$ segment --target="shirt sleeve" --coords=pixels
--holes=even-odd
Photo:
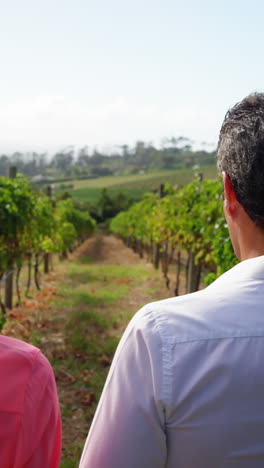
[[[164,417],[164,410],[162,402],[162,346],[158,331],[154,320],[142,310],[133,319],[126,330],[119,344],[85,445],[79,468],[160,468],[165,466],[167,453]]]
[[[48,361],[40,351],[37,351],[31,374],[28,381],[25,396],[24,405],[21,423],[21,428],[16,449],[16,460],[14,468],[37,468],[59,468],[61,453],[61,420],[56,385],[53,371]]]

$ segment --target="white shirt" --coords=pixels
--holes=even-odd
[[[243,261],[223,275],[203,291],[150,304],[139,311],[129,324],[118,346],[85,446],[80,464],[81,468],[255,468],[264,467],[264,256]]]

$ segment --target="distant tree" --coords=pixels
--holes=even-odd
[[[143,141],[138,141],[136,144],[134,152],[135,153],[134,158],[134,164],[136,164],[140,166],[146,170],[149,166],[151,162],[152,155],[154,147],[151,143],[146,143]]]
[[[99,167],[92,167],[91,172],[91,174],[98,176],[108,176],[113,174],[113,171],[107,167],[102,167],[103,166]]]
[[[103,163],[107,157],[108,160],[109,156],[106,156],[101,153],[95,148],[91,157],[91,159],[90,161],[92,165],[99,165]]]
[[[129,146],[127,144],[123,144],[122,146],[121,144],[122,154],[123,158],[126,160],[128,159],[130,155],[129,150]]]
[[[104,188],[101,192],[100,197],[97,203],[94,211],[90,210],[91,213],[93,213],[93,217],[99,222],[103,222],[113,217],[121,211],[127,210],[136,200],[126,195],[125,193],[121,192],[112,195]]]
[[[17,166],[16,167],[18,172],[23,172],[24,166],[24,157],[23,153],[19,152],[16,152],[11,155],[11,165]]]
[[[108,192],[107,189],[103,188],[101,192],[100,197],[97,203],[97,211],[100,221],[103,221],[114,216],[115,210],[113,201]]]
[[[175,158],[174,156],[169,154],[167,155],[165,154],[162,159],[162,168],[165,169],[171,169],[175,168],[175,162],[176,164]]]
[[[88,146],[85,146],[78,151],[76,165],[85,166],[86,166],[89,164],[90,160],[89,152],[88,150]]]
[[[64,151],[56,153],[52,159],[52,165],[58,169],[62,171],[64,171],[70,166],[71,166],[74,160],[74,154],[73,150],[67,150],[69,151]]]
[[[1,155],[0,158],[0,175],[3,176],[7,176],[8,168],[10,164],[10,159],[5,155]]]

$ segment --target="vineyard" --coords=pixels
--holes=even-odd
[[[26,291],[27,296],[31,282],[31,277],[34,278],[37,289],[40,289],[39,280],[39,266],[42,260],[46,271],[48,273],[49,255],[53,253],[57,253],[64,256],[79,243],[92,233],[95,227],[95,222],[87,212],[83,212],[75,208],[71,199],[54,201],[48,196],[33,190],[26,178],[20,175],[14,178],[0,178],[0,202],[1,206],[0,215],[0,280],[5,286],[5,297],[0,297],[0,303],[3,314],[6,307],[12,308],[13,275],[14,276],[18,303],[22,302],[19,284],[20,275],[23,265],[28,265],[28,275]]]
[[[162,185],[160,193],[147,193],[143,200],[135,204],[127,211],[119,213],[111,222],[110,229],[114,234],[119,236],[142,257],[145,255],[148,261],[152,261],[157,269],[160,264],[168,288],[170,280],[168,273],[171,263],[176,264],[176,282],[174,292],[177,296],[179,292],[180,271],[183,264],[186,268],[186,293],[198,290],[202,274],[205,284],[209,284],[218,276],[235,264],[236,260],[229,237],[222,206],[222,185],[220,180],[197,179],[180,189],[174,188],[168,184]],[[27,265],[27,283],[25,293],[28,294],[32,279],[39,290],[39,263],[44,262],[44,271],[48,273],[49,254],[56,253],[64,257],[95,230],[95,222],[87,212],[77,209],[70,198],[54,201],[50,196],[33,190],[26,178],[20,175],[15,178],[0,178],[0,201],[1,205],[0,218],[0,280],[5,286],[5,297],[0,296],[0,305],[3,313],[6,307],[12,307],[12,290],[14,281],[17,297],[17,302],[21,303],[21,295],[19,283],[22,267]]]
[[[187,285],[186,292],[191,292],[198,290],[202,272],[206,272],[204,281],[207,285],[237,262],[234,254],[223,213],[222,200],[222,185],[220,180],[202,180],[198,178],[180,190],[169,185],[162,187],[159,195],[147,194],[143,200],[133,205],[128,211],[120,213],[112,220],[110,228],[113,233],[119,236],[142,257],[145,253],[148,260],[152,261],[156,268],[161,264],[163,274],[169,287],[169,281],[168,272],[169,266],[172,262],[176,262],[176,275],[175,296],[179,293],[180,270],[182,263],[186,266]]]
[[[63,425],[63,446],[61,468],[74,468],[78,464],[86,437],[119,339],[129,320],[143,304],[198,289],[202,282],[209,283],[236,262],[223,214],[222,187],[220,180],[196,180],[182,188],[173,187],[168,184],[161,187],[160,193],[147,193],[143,199],[112,219],[110,227],[115,237],[95,232],[95,222],[87,211],[80,211],[71,199],[57,200],[43,192],[35,192],[23,176],[14,178],[0,178],[0,285],[5,284],[5,294],[9,291],[10,281],[13,277],[17,302],[20,306],[8,312],[3,334],[27,340],[41,349],[50,361],[54,370],[60,399]],[[5,307],[11,308],[6,294],[1,299],[2,315],[5,319]],[[42,288],[32,297],[22,298],[23,293],[29,296],[30,283],[34,281],[36,290]],[[49,269],[52,255],[63,258],[63,262],[56,261],[56,270]],[[26,289],[21,292],[22,274],[26,279]],[[43,278],[40,272],[40,266],[50,272]],[[162,284],[160,266],[168,289]],[[175,288],[172,282],[172,271],[175,278]],[[150,265],[149,260],[155,266],[156,270]]]

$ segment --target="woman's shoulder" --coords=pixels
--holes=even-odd
[[[30,344],[14,338],[0,335],[0,380],[6,384],[0,388],[0,412],[4,406],[6,410],[19,411],[23,408],[23,401],[25,393],[30,385],[31,387],[34,382],[34,386],[45,386],[45,383],[53,377],[53,373],[49,362],[39,349]]]
[[[25,356],[33,354],[33,355],[38,352],[39,352],[38,348],[30,344],[18,339],[3,335],[0,335],[0,348],[1,352],[5,352],[4,351],[16,354],[21,354],[21,355],[25,354]]]

